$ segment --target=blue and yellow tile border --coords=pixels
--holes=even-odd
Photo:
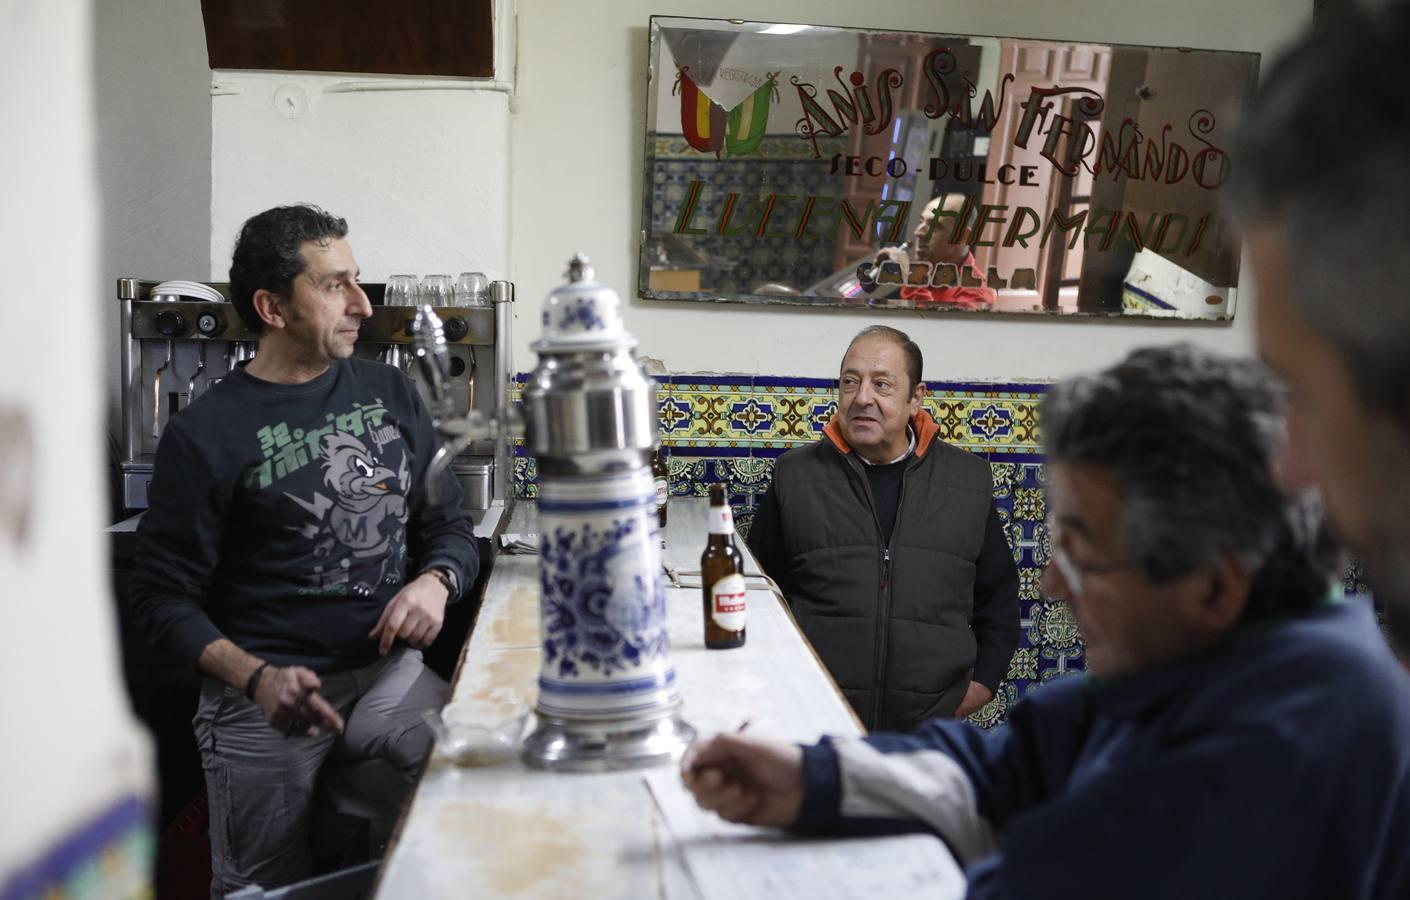
[[[151,808],[142,798],[129,796],[117,801],[55,842],[37,858],[8,875],[0,885],[0,900],[57,900],[100,897],[149,898],[154,895],[155,840],[151,825]]]
[[[662,379],[659,395],[661,435],[668,448],[678,450],[701,448],[746,448],[779,452],[816,441],[836,408],[836,380],[750,376],[677,376]],[[945,441],[989,458],[1030,456],[1038,453],[1037,410],[1044,385],[1022,384],[971,384],[930,382],[924,406],[940,426]]]
[[[1042,681],[1083,669],[1083,649],[1067,605],[1040,598],[1037,578],[1047,558],[1037,415],[1045,384],[928,382],[925,407],[940,426],[940,438],[989,460],[994,474],[995,498],[1020,570],[1021,644],[994,702],[975,717],[984,725],[1000,721],[1012,703]],[[705,496],[711,483],[724,483],[741,533],[747,534],[757,503],[767,489],[776,459],[787,450],[817,441],[836,408],[836,379],[764,376],[683,374],[658,379],[659,430],[670,462],[672,496]],[[514,481],[519,496],[537,495],[536,464],[516,446]],[[518,376],[511,392],[516,402],[525,376]]]
[[[1068,604],[1040,596],[1039,580],[1051,549],[1046,529],[1038,410],[1047,384],[928,382],[924,406],[940,426],[940,438],[991,462],[995,502],[1019,571],[1021,640],[994,700],[973,718],[985,727],[1002,721],[1012,703],[1051,679],[1084,670],[1084,647]],[[757,503],[768,487],[776,459],[787,450],[817,441],[836,408],[836,379],[711,374],[659,377],[658,403],[661,436],[670,462],[672,496],[705,496],[711,483],[725,483],[739,530],[746,535]],[[514,487],[519,496],[537,496],[536,467],[520,445],[515,450]],[[1366,592],[1359,568],[1353,563],[1344,580],[1347,591]],[[525,376],[520,375],[511,390],[516,402]]]

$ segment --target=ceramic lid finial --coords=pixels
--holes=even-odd
[[[587,256],[581,253],[576,253],[570,262],[568,270],[565,274],[570,283],[585,281],[590,281],[594,279],[595,273]]]

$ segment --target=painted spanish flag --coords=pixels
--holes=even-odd
[[[674,93],[679,92],[681,96],[681,118],[682,130],[688,144],[700,152],[715,152],[717,158],[724,144],[728,115],[722,107],[700,91],[688,72],[688,67],[681,66],[678,70]]]
[[[723,148],[729,156],[754,154],[765,136],[771,103],[777,96],[777,72],[768,74],[765,82],[739,105],[727,112],[700,89],[689,75],[687,66],[679,66],[673,93],[680,93],[682,131],[689,145],[700,152],[714,152],[718,158]]]
[[[752,154],[757,150],[766,132],[771,100],[776,91],[776,73],[769,75],[767,82],[728,113],[728,130],[726,134],[726,148],[730,156]]]

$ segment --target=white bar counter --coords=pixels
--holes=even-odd
[[[421,780],[378,880],[377,898],[513,897],[518,898],[698,898],[702,896],[642,776],[647,772],[673,772],[670,766],[599,773],[554,773],[531,769],[519,760],[481,768],[457,766],[435,754]],[[749,585],[746,646],[720,652],[704,648],[699,558],[706,542],[706,500],[671,499],[663,560],[681,586],[667,585],[672,656],[687,722],[703,737],[735,728],[748,717],[752,734],[808,743],[825,734],[856,735],[862,728],[740,541]],[[533,707],[540,664],[538,556],[501,554],[497,557],[444,714],[447,720],[472,721],[491,727]],[[519,502],[511,513],[506,532],[535,533],[533,503]],[[934,842],[943,865],[959,874],[940,843]],[[826,888],[814,896],[833,896]]]

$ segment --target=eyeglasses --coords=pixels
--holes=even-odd
[[[1080,594],[1084,592],[1086,581],[1089,576],[1105,574],[1126,569],[1143,567],[1142,563],[1131,561],[1123,561],[1094,565],[1080,564],[1073,560],[1063,545],[1061,528],[1053,518],[1049,517],[1046,521],[1046,526],[1050,539],[1052,551],[1052,559],[1063,579],[1072,593]]]

